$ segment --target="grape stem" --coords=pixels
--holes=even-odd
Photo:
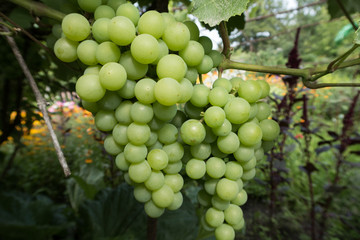
[[[61,166],[66,177],[70,176],[71,172],[65,158],[56,135],[53,129],[50,118],[47,111],[46,104],[45,100],[41,94],[39,89],[20,51],[13,37],[11,36],[5,36],[6,39],[14,54],[14,55],[18,62],[24,74],[28,80],[31,87],[35,95],[38,107],[42,114],[45,122],[47,126],[51,137]],[[3,26],[2,28],[6,32],[10,32],[9,29]]]
[[[28,0],[7,0],[26,9],[38,16],[46,16],[55,19],[59,21],[63,21],[62,20],[66,14],[51,8],[42,3]]]

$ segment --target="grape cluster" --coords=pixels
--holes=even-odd
[[[104,143],[105,151],[114,156],[117,167],[124,172],[125,181],[134,186],[134,197],[144,204],[145,213],[154,218],[161,216],[165,210],[176,210],[182,205],[183,196],[180,190],[184,187],[184,175],[199,182],[202,187],[198,194],[198,201],[203,206],[204,212],[201,223],[206,230],[215,231],[216,239],[234,239],[235,230],[240,230],[244,225],[243,213],[240,207],[246,202],[247,196],[242,184],[254,178],[256,162],[263,158],[264,152],[270,149],[274,140],[279,133],[279,126],[274,120],[268,119],[271,113],[269,105],[263,99],[268,96],[270,88],[266,81],[243,80],[237,77],[231,79],[217,78],[211,89],[197,81],[199,74],[203,74],[218,66],[222,60],[222,56],[218,51],[212,50],[212,42],[207,36],[199,36],[199,28],[191,21],[179,22],[170,13],[160,13],[154,10],[148,11],[141,15],[135,6],[122,0],[78,0],[79,6],[87,13],[88,18],[78,13],[71,13],[65,16],[61,25],[62,37],[57,40],[54,46],[54,52],[59,59],[65,62],[79,61],[88,66],[76,82],[76,91],[82,100],[83,107],[95,115],[96,127],[107,134]]]

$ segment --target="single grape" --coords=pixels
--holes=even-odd
[[[176,161],[178,162],[169,163],[163,170],[164,173],[169,174],[175,174],[180,172],[183,166],[182,162],[180,161]]]
[[[190,32],[187,26],[184,24],[180,22],[172,22],[174,23],[170,23],[170,25],[166,27],[162,36],[163,41],[167,44],[168,48],[173,51],[178,51],[182,49],[186,46],[190,39]]]
[[[92,31],[92,37],[99,43],[110,41],[110,39],[108,31],[108,27],[110,20],[109,18],[99,18],[93,23],[91,31]]]
[[[144,183],[145,187],[151,191],[154,191],[161,188],[165,183],[165,179],[164,174],[160,171],[153,170],[150,175],[150,176]]]
[[[256,169],[254,168],[250,169],[252,170],[244,171],[242,176],[241,178],[245,183],[245,181],[249,181],[255,177],[256,173]]]
[[[210,156],[211,152],[211,145],[208,143],[206,143],[202,142],[202,143],[190,146],[190,150],[192,157],[199,159],[205,160],[206,159]]]
[[[217,140],[217,145],[220,151],[226,154],[230,154],[233,153],[239,148],[240,142],[238,137],[235,133],[231,132],[226,136],[219,136]]]
[[[126,17],[122,16],[116,16],[111,19],[108,26],[108,30],[109,38],[116,44],[121,46],[125,46],[128,45],[134,40],[136,33],[135,27],[132,21]]]
[[[269,95],[270,91],[270,85],[264,80],[257,80],[257,81],[261,87],[262,91],[262,93],[260,97],[261,99],[267,97]]]
[[[205,175],[206,171],[206,165],[204,161],[202,160],[197,159],[193,158],[194,159],[189,160],[186,165],[186,173],[190,178],[195,179],[199,179],[203,177]]]
[[[248,80],[243,82],[242,82],[239,87],[238,92],[239,97],[241,97],[248,101],[249,103],[253,103],[260,99],[260,98],[262,94],[262,90],[261,85],[257,82],[259,81],[252,80]]]
[[[226,166],[225,177],[231,180],[237,181],[235,180],[240,179],[243,173],[243,169],[239,162],[234,161],[230,161],[226,163]]]
[[[116,142],[121,145],[125,145],[124,146],[129,142],[127,135],[127,126],[118,123],[118,124],[115,125],[112,132],[113,137],[115,141]]]
[[[130,50],[132,55],[137,62],[144,64],[149,64],[157,60],[159,53],[159,46],[158,42],[155,37],[149,34],[143,34],[137,35],[133,41],[132,41]]]
[[[127,51],[121,55],[119,62],[125,69],[127,73],[128,79],[133,80],[137,80],[142,78],[143,77],[144,77],[148,70],[148,66],[149,65],[140,63],[133,58],[130,51]]]
[[[124,156],[124,153],[122,152],[118,154],[115,159],[115,163],[118,168],[122,171],[128,171],[130,164],[131,163],[127,162]]]
[[[174,199],[174,193],[170,186],[169,186],[166,184],[165,183],[162,187],[152,192],[152,200],[158,207],[162,207],[165,208],[171,205]]]
[[[223,60],[224,56],[218,51],[216,50],[212,50],[207,54],[210,56],[213,61],[213,66],[214,68],[218,67]]]
[[[156,132],[152,131],[151,130],[150,137],[148,140],[145,144],[147,147],[153,146],[157,141],[158,143],[158,136]]]
[[[254,148],[252,147],[243,146],[241,145],[233,154],[236,160],[240,162],[246,162],[250,160],[254,155]]]
[[[194,85],[192,97],[190,100],[191,104],[192,104],[197,107],[202,107],[206,106],[209,102],[209,99],[210,89],[206,86],[202,84]]]
[[[114,9],[109,6],[105,5],[101,5],[97,7],[94,12],[94,19],[97,20],[101,18],[106,18],[110,19],[114,17],[115,17],[115,13]]]
[[[190,40],[187,45],[183,49],[179,51],[179,56],[182,57],[188,66],[193,67],[198,65],[201,63],[204,56],[204,50],[201,44],[195,41],[191,40]]]
[[[181,57],[175,54],[168,54],[170,55],[166,55],[160,59],[158,63],[156,68],[156,72],[159,78],[159,79],[166,78],[172,78],[178,81],[179,82],[183,79],[186,73],[187,69],[186,63],[184,61]]]
[[[174,195],[174,199],[172,203],[167,207],[167,209],[172,210],[176,210],[180,208],[183,202],[183,196],[181,192],[176,192]]]
[[[136,200],[140,202],[145,203],[151,200],[151,191],[146,188],[144,184],[137,184],[134,188],[134,189],[133,193]]]
[[[135,145],[131,143],[129,143],[125,146],[124,151],[124,155],[126,160],[131,163],[139,163],[144,161],[147,155],[147,149],[145,145]],[[145,178],[144,182],[146,180]]]
[[[155,85],[154,90],[154,94],[157,101],[161,104],[166,106],[170,106],[175,104],[179,101],[181,96],[180,93],[180,86],[179,82],[172,78],[161,78]]]
[[[125,69],[121,64],[114,62],[108,62],[100,69],[99,76],[100,82],[103,87],[111,91],[115,91],[119,90],[125,85],[127,78],[126,70]]]
[[[200,31],[196,24],[192,21],[184,21],[183,23],[188,27],[190,34],[190,40],[198,41],[199,37]]]
[[[181,103],[185,103],[187,102],[191,99],[193,92],[193,85],[188,79],[184,78],[180,81],[180,100],[177,102]]]
[[[135,97],[135,88],[136,82],[133,80],[131,80],[127,79],[123,87],[119,90],[117,92],[122,98],[127,99],[133,99],[131,98]]]
[[[144,104],[138,101],[131,106],[130,112],[130,116],[133,121],[137,123],[143,123],[141,124],[149,123],[152,119],[154,115],[152,106],[148,104]]]
[[[178,142],[172,142],[174,143],[164,145],[162,149],[167,153],[169,160],[170,163],[179,162],[183,158],[184,154],[184,149],[183,145]]]
[[[83,9],[85,11],[93,13],[96,9],[98,7],[102,4],[102,0],[77,0],[78,3],[81,9]]]
[[[175,104],[170,106],[165,106],[158,102],[154,102],[153,105],[153,109],[155,117],[162,121],[171,121],[175,116],[177,112],[177,107]]]
[[[167,154],[164,150],[160,149],[153,149],[148,153],[147,158],[148,162],[153,170],[161,170],[165,168],[168,164],[169,159]]]
[[[212,207],[208,209],[205,214],[205,219],[207,223],[210,226],[215,228],[223,224],[224,220],[224,212],[215,208]]]
[[[78,13],[70,13],[63,18],[61,26],[62,27],[62,31],[68,39],[75,41],[81,41],[85,39],[89,36],[90,32],[90,25],[87,19],[82,15]]]
[[[200,36],[198,40],[198,41],[203,47],[205,51],[205,54],[209,54],[211,51],[213,46],[212,42],[210,38],[206,36]]]
[[[224,176],[226,169],[226,165],[224,161],[220,158],[216,157],[210,157],[206,162],[206,171],[209,176],[217,179],[222,177],[223,176]]]
[[[227,119],[232,123],[235,124],[240,124],[245,122],[249,119],[250,113],[250,105],[245,99],[241,98],[234,98],[230,100],[229,100],[227,104],[225,105],[224,110],[226,114]]]
[[[225,120],[225,114],[224,110],[220,107],[216,106],[211,106],[205,111],[204,116],[204,120],[207,125],[212,128],[220,127],[224,122]]]
[[[248,171],[254,168],[255,168],[257,161],[255,155],[252,159],[246,162],[241,162],[241,165],[244,171]]]
[[[103,65],[104,65],[109,62],[118,62],[120,58],[121,53],[120,50],[117,45],[112,42],[108,41],[100,43],[96,50],[96,58],[99,63]]]
[[[128,2],[123,4],[122,4],[117,8],[116,12],[116,16],[123,16],[128,18],[132,21],[135,26],[137,26],[140,16],[140,14],[138,8],[133,5],[132,3]]]
[[[189,119],[181,126],[180,130],[180,134],[183,141],[187,144],[191,145],[195,145],[200,143],[204,140],[206,133],[206,131],[203,125],[200,121],[193,119]]]
[[[162,14],[154,10],[152,10],[145,12],[140,18],[138,24],[138,30],[140,34],[149,34],[156,38],[156,39],[160,38],[163,34],[165,29],[165,24]]]
[[[115,92],[110,91],[106,91],[106,92],[103,98],[97,102],[98,107],[101,109],[110,110],[114,110],[118,107],[122,100],[120,96]]]
[[[271,119],[265,119],[261,121],[260,122],[260,127],[262,131],[263,136],[262,139],[266,141],[272,141],[277,138],[277,137],[280,133],[280,129],[279,124],[275,121]]]
[[[228,101],[229,99],[228,92],[225,88],[221,86],[216,86],[218,87],[213,87],[210,91],[208,98],[209,98],[209,103],[214,106],[224,107]]]
[[[256,115],[256,118],[260,121],[261,121],[268,118],[271,114],[271,109],[269,105],[270,104],[268,104],[264,102],[258,102],[256,103],[258,107],[258,111]]]
[[[106,91],[100,83],[99,76],[95,74],[88,74],[82,76],[77,80],[75,88],[76,88],[76,92],[79,96],[82,99],[89,102],[96,102],[100,100],[105,94]]]
[[[98,44],[96,41],[92,40],[85,40],[80,43],[77,48],[77,53],[79,60],[83,63],[87,65],[96,65],[97,63],[96,56],[96,52],[98,45]]]
[[[84,71],[84,75],[87,74],[94,74],[98,75],[102,66],[100,65],[94,65],[92,66],[88,66]]]
[[[166,185],[170,186],[174,193],[175,193],[179,192],[182,188],[184,184],[184,180],[182,176],[179,174],[166,174],[165,177],[165,181]]]
[[[139,123],[133,122],[127,128],[127,135],[129,142],[135,145],[142,145],[146,143],[149,140],[151,132],[150,127],[146,124]]]
[[[121,5],[126,3],[126,0],[108,0],[106,4],[111,7],[116,11],[120,5]]]
[[[241,144],[247,146],[252,146],[260,142],[263,136],[262,134],[262,130],[258,124],[252,122],[248,122],[243,124],[242,125],[238,131],[238,136]]]
[[[144,204],[144,209],[147,215],[152,218],[157,218],[161,216],[165,211],[165,209],[157,206],[157,204],[156,206],[152,200],[150,200]]]
[[[156,83],[153,79],[149,78],[144,78],[136,82],[134,92],[135,90],[135,96],[139,102],[146,104],[150,104],[156,101],[154,93],[154,88]]]
[[[232,126],[230,122],[230,121],[225,118],[223,124],[221,126],[214,128],[212,128],[212,131],[215,136],[224,136],[222,137],[229,135],[229,134],[232,130]]]
[[[203,74],[207,73],[212,69],[214,64],[213,65],[213,61],[210,56],[206,55],[204,55],[200,64],[196,66],[196,68],[198,72],[198,73]]]
[[[210,207],[211,205],[211,195],[207,193],[204,189],[202,189],[198,192],[197,197],[197,199],[200,205],[204,206],[205,207]]]
[[[77,51],[77,48],[79,44],[78,42],[70,40],[70,39],[63,37],[57,40],[54,45],[54,52],[57,58],[64,62],[72,62],[78,59]]]
[[[114,128],[117,123],[115,116],[114,111],[105,110],[101,110],[97,112],[95,116],[95,124],[98,129],[102,131],[110,131]]]
[[[188,67],[186,74],[185,73],[185,78],[189,80],[193,85],[195,84],[198,77],[198,73],[195,67]]]
[[[229,225],[225,223],[215,229],[215,236],[217,240],[233,240],[235,237],[235,232],[232,226]]]
[[[236,198],[237,194],[238,194],[239,190],[237,182],[226,178],[223,178],[219,180],[216,186],[216,193],[221,199],[225,200],[230,201]]]
[[[111,155],[116,155],[123,151],[123,146],[115,142],[113,137],[111,134],[107,136],[104,141],[104,147],[105,151]]]
[[[218,87],[222,87],[226,89],[228,93],[230,92],[232,88],[232,84],[231,84],[230,80],[229,80],[225,78],[219,78],[215,80],[213,84],[213,88]]]
[[[196,119],[201,119],[203,110],[203,107],[197,107],[195,106],[190,102],[189,101],[185,103],[185,107],[184,108],[185,112],[189,118]]]
[[[115,111],[115,116],[117,121],[121,124],[125,125],[129,125],[132,121],[131,116],[130,118],[130,113],[131,107],[133,103],[131,101],[127,100],[121,102]]]
[[[224,200],[220,198],[220,197],[215,194],[216,195],[212,196],[211,203],[213,207],[219,210],[223,210],[222,211],[226,209],[230,206],[230,201],[228,200]]]
[[[237,205],[240,206],[244,205],[247,201],[248,197],[246,192],[243,188],[238,194],[236,198],[230,202],[232,202],[232,203]]]
[[[240,84],[244,82],[244,80],[240,77],[234,77],[230,79],[230,81],[232,85],[232,89],[234,89],[237,93],[240,86]]]

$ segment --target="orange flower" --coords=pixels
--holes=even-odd
[[[91,159],[85,159],[85,163],[88,164],[92,163],[94,161]]]

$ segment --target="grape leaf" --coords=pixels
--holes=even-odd
[[[344,14],[336,0],[328,0],[327,3],[328,7],[328,11],[332,19],[340,17],[342,17]],[[341,2],[344,7],[349,14],[360,12],[360,6],[359,1],[349,0],[342,0]]]
[[[222,21],[228,21],[230,17],[237,15],[241,15],[247,7],[249,0],[194,0],[191,13],[201,21],[207,24],[211,27],[218,25]]]

